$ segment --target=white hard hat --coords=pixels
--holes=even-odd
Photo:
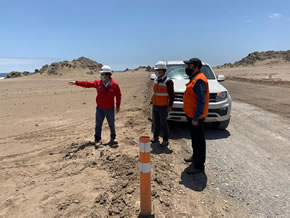
[[[155,64],[154,69],[155,70],[160,70],[161,69],[166,70],[167,68],[167,66],[165,62],[163,61],[159,61]]]
[[[112,72],[111,67],[107,65],[103,65],[100,72],[98,73],[111,73],[112,75]]]

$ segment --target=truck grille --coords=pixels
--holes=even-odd
[[[229,108],[224,108],[222,109],[209,109],[208,112],[211,113],[216,113],[220,115],[220,116],[224,116],[227,115],[228,109]]]
[[[184,93],[182,93],[176,92],[175,95],[175,101],[179,102],[183,102],[183,97]],[[215,93],[210,93],[209,100],[209,102],[216,102],[216,98],[217,94]]]
[[[175,97],[174,100],[179,102],[183,102],[183,97],[184,93],[175,93]]]
[[[209,98],[209,102],[216,102],[216,99],[217,93],[210,93]]]
[[[224,116],[227,115],[228,109],[229,108],[225,108],[223,109],[209,109],[208,112],[211,113],[216,113],[220,115],[220,116]],[[183,108],[172,108],[172,112],[183,112]],[[209,115],[209,117],[218,117],[215,115]],[[180,113],[179,115],[181,115]]]
[[[172,108],[172,111],[180,112],[184,112],[183,109],[184,108]]]

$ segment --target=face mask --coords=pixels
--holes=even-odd
[[[102,76],[101,74],[100,78],[104,83],[105,80],[104,76]]]
[[[193,69],[191,69],[187,67],[185,70],[186,74],[189,76],[191,76],[193,72]]]

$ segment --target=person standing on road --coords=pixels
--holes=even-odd
[[[114,100],[116,96],[116,112],[118,113],[120,109],[121,99],[121,93],[119,85],[112,78],[112,71],[110,67],[105,65],[101,68],[100,75],[100,80],[90,81],[74,81],[69,83],[69,85],[75,85],[80,86],[86,88],[96,88],[97,92],[96,103],[97,103],[96,112],[95,136],[94,134],[95,140],[95,145],[97,146],[101,144],[101,136],[102,126],[105,116],[106,118],[111,132],[109,146],[113,146],[118,143],[114,141],[116,140],[115,124],[115,113]]]
[[[183,62],[188,65],[185,71],[189,77],[190,81],[186,85],[186,89],[183,100],[184,101],[184,105],[183,109],[186,115],[188,122],[191,135],[192,143],[193,154],[191,157],[183,159],[187,162],[192,162],[191,166],[185,171],[190,174],[196,174],[194,173],[204,172],[205,167],[206,151],[206,143],[204,135],[204,122],[205,118],[208,114],[209,96],[209,88],[208,81],[206,77],[200,70],[202,66],[201,60],[197,58],[192,58],[189,60]]]
[[[164,147],[168,146],[169,130],[167,120],[168,114],[172,109],[174,98],[174,86],[173,81],[166,76],[165,73],[167,69],[166,63],[162,61],[158,61],[154,67],[154,70],[157,72],[158,76],[154,81],[153,88],[152,105],[153,103],[153,114],[152,112],[154,130],[152,144],[159,144]],[[159,139],[160,131],[163,130],[163,142],[160,144]]]

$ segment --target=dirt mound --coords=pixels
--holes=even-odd
[[[270,51],[258,52],[256,51],[252,53],[248,54],[249,55],[236,62],[232,64],[233,63],[226,63],[223,65],[215,67],[217,68],[224,68],[246,66],[253,66],[261,62],[266,62],[265,64],[269,65],[287,62],[290,62],[290,50],[286,50],[288,51]]]
[[[13,71],[9,73],[6,77],[7,78],[15,78],[19,77],[28,76],[31,74],[27,71],[21,72]]]
[[[99,63],[90,59],[83,57],[78,58],[72,61],[55,62],[50,65],[46,64],[39,70],[36,69],[34,73],[37,74],[45,74],[51,76],[56,75],[60,76],[64,74],[69,74],[69,73],[77,71],[82,72],[86,72],[86,74],[93,74],[97,72],[101,69],[102,65],[102,64]]]
[[[93,160],[86,162],[87,167],[108,171],[111,182],[107,189],[105,189],[97,194],[93,204],[90,207],[90,217],[101,217],[114,216],[123,217],[138,216],[138,208],[136,208],[136,200],[139,196],[138,189],[139,176],[138,171],[139,155],[129,155],[120,153],[120,151],[112,149],[108,147],[102,147],[90,155],[99,156],[98,161]],[[85,147],[92,146],[91,142],[72,143],[64,157],[64,159],[79,160],[90,154],[83,151]],[[59,210],[65,210],[66,208],[61,204]]]
[[[137,71],[145,69],[146,72],[154,72],[154,68],[148,65],[149,66],[140,66],[134,69],[132,69],[126,68],[124,72],[131,71]]]

